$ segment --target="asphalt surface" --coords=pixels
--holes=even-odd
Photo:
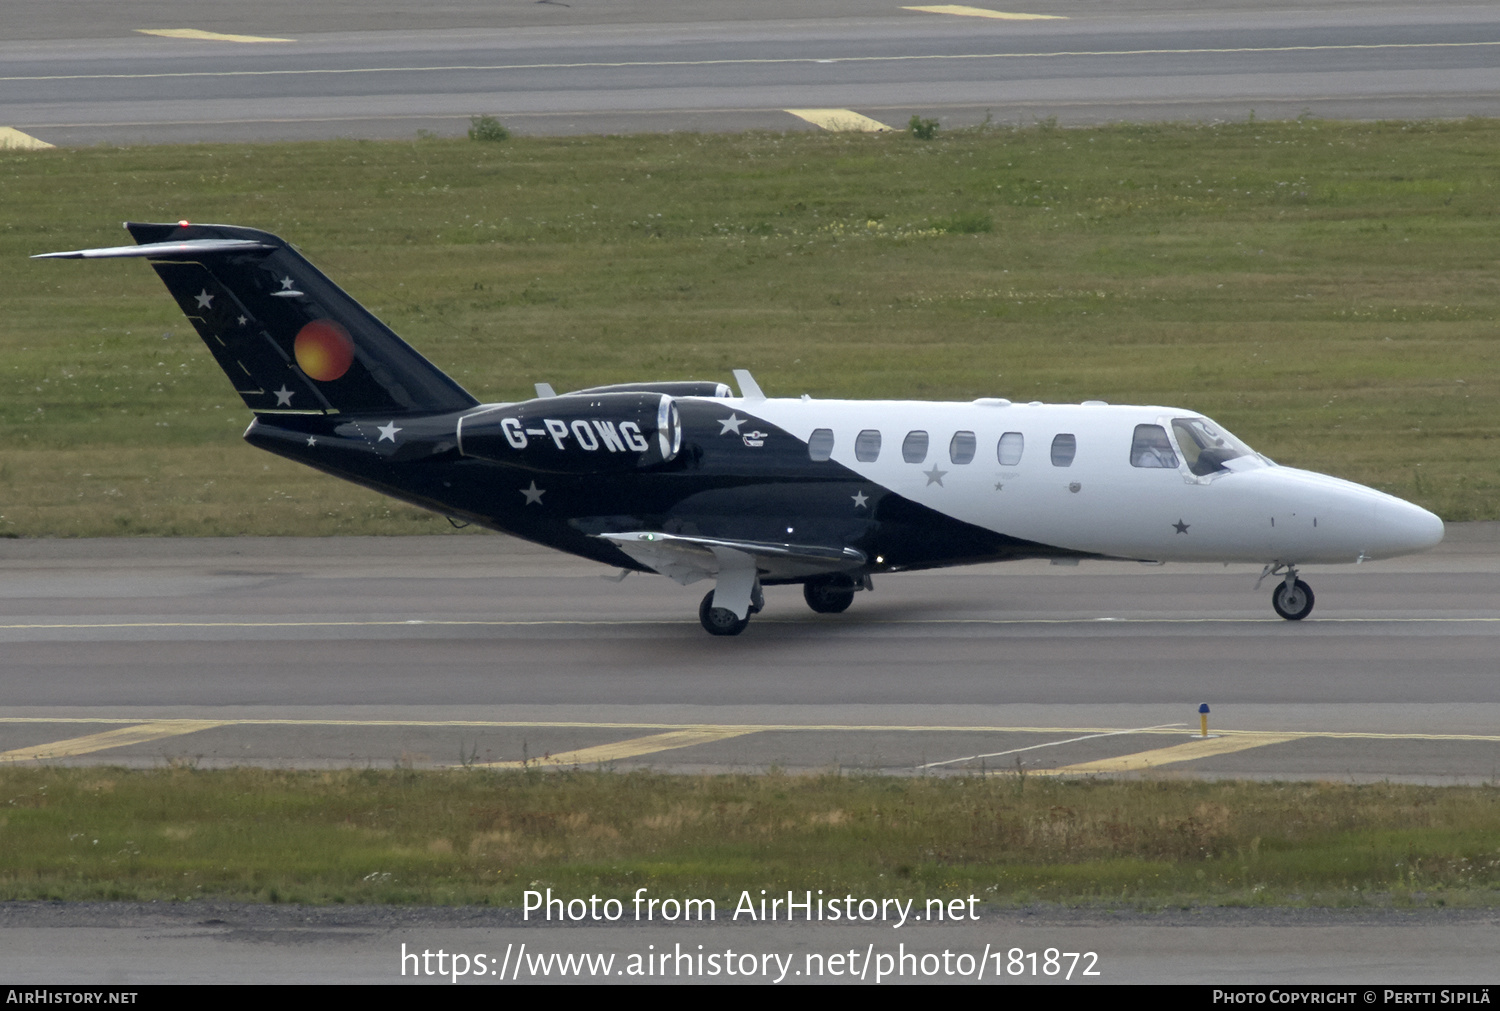
[[[678,770],[861,769],[901,774],[1055,772],[1488,783],[1500,776],[1500,704],[1494,688],[1500,645],[1500,524],[1454,525],[1438,551],[1406,560],[1303,570],[1318,596],[1317,611],[1301,624],[1276,619],[1251,567],[1018,563],[884,577],[844,615],[813,615],[795,587],[769,588],[766,608],[738,638],[711,638],[698,627],[695,608],[707,584],[684,588],[654,575],[609,582],[602,567],[498,535],[418,538],[0,541],[0,760],[149,766],[172,762],[312,767],[534,762]],[[1209,703],[1211,742],[1198,741],[1200,704]]]
[[[814,922],[752,923],[721,907],[714,922],[689,925],[624,921],[625,926],[523,922],[519,910],[253,906],[231,904],[19,903],[0,905],[0,978],[12,984],[85,983],[125,989],[144,983],[459,983],[501,985],[549,983],[801,983],[846,984],[979,983],[1073,985],[1138,983],[1253,984],[1346,984],[1358,1003],[1390,1003],[1384,988],[1397,985],[1439,990],[1494,982],[1493,951],[1500,921],[1494,912],[1475,910],[1194,909],[1144,913],[1040,907],[1014,911],[976,906],[977,920],[955,923],[890,922],[846,927]],[[615,956],[608,968],[563,974],[554,955]],[[666,973],[629,975],[630,959],[669,955]],[[463,955],[468,974],[438,973],[438,953]],[[1047,949],[1078,954],[1079,958],[1060,957],[1047,972]],[[734,965],[755,970],[730,976],[722,970],[731,952]],[[720,973],[710,976],[707,956],[718,956]],[[475,955],[485,955],[485,975],[475,972]]]
[[[899,129],[912,114],[939,118],[949,128],[993,120],[1026,123],[1051,117],[1065,123],[1129,120],[1283,118],[1302,114],[1362,118],[1500,115],[1500,8],[1487,4],[1272,3],[1048,2],[1021,6],[1053,20],[1000,20],[907,10],[895,3],[847,0],[807,5],[775,0],[758,3],[481,3],[469,0],[420,9],[391,2],[357,5],[337,0],[247,5],[128,0],[106,6],[28,1],[7,5],[5,41],[0,41],[0,122],[51,144],[134,143],[463,133],[474,114],[492,114],[521,132],[558,133],[660,130],[817,129],[785,109],[846,108]],[[243,42],[149,36],[138,29],[186,29],[291,41]]]

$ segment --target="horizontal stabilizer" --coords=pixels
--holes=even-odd
[[[652,532],[630,532],[599,535],[636,561],[683,585],[719,575],[720,558],[715,549],[739,552],[754,558],[760,576],[769,580],[793,580],[821,574],[860,569],[866,562],[866,556],[857,549],[733,540]]]
[[[193,240],[156,242],[139,245],[107,247],[32,255],[32,259],[56,258],[63,259],[128,258],[197,255],[217,253],[268,251],[276,247],[258,241],[246,240],[197,239]]]

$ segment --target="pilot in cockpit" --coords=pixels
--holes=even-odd
[[[1142,468],[1162,468],[1177,469],[1178,460],[1164,428],[1157,425],[1138,425],[1135,430],[1131,453],[1131,466]]]

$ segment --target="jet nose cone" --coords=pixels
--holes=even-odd
[[[1378,504],[1374,511],[1373,537],[1366,551],[1367,557],[1376,558],[1400,556],[1429,550],[1442,541],[1445,532],[1442,520],[1434,513],[1408,502],[1393,498]]]

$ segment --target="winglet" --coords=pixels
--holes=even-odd
[[[553,398],[558,395],[550,383],[540,382],[536,382],[534,387],[538,398]]]
[[[749,371],[744,369],[734,369],[733,374],[740,388],[742,398],[751,401],[767,399],[765,395]]]

